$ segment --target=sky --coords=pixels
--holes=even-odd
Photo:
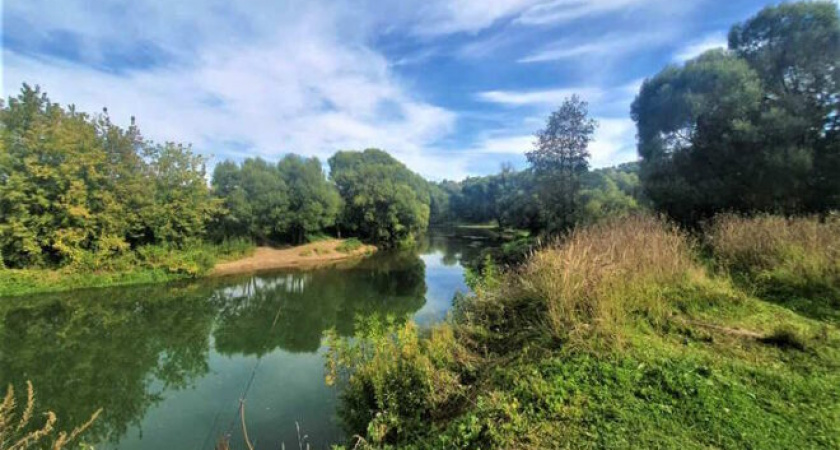
[[[240,160],[258,156],[275,162],[289,152],[326,159],[336,151],[382,148],[427,178],[437,180],[495,173],[505,161],[524,168],[535,132],[544,126],[547,115],[574,92],[590,103],[590,114],[600,122],[590,149],[594,168],[635,160],[635,127],[628,111],[642,81],[669,64],[678,64],[712,48],[725,46],[728,27],[751,16],[769,2],[749,0],[421,0],[295,1],[273,0],[3,0],[1,83],[4,98],[18,93],[23,82],[41,86],[53,100],[92,113],[106,107],[113,121],[126,126],[134,115],[145,138],[190,143],[213,164],[224,159]]]

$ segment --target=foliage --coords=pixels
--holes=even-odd
[[[297,244],[306,242],[308,237],[323,230],[334,226],[341,210],[341,199],[334,185],[326,179],[320,161],[316,158],[305,159],[295,155],[288,155],[278,163],[278,169],[289,190],[290,202],[287,235],[290,241]]]
[[[377,444],[396,444],[418,436],[426,430],[430,421],[439,420],[454,404],[462,401],[462,387],[457,375],[450,368],[464,362],[458,360],[457,344],[451,329],[445,326],[432,329],[428,339],[421,339],[414,323],[397,324],[393,318],[383,321],[376,316],[359,321],[355,340],[341,339],[333,332],[327,334],[329,349],[326,364],[328,385],[343,383],[342,396],[344,406],[339,413],[349,432],[370,437],[371,442]]]
[[[363,239],[387,246],[393,246],[415,234],[423,231],[428,227],[430,210],[430,199],[428,183],[385,152],[377,149],[367,149],[362,152],[348,151],[341,151],[329,158],[330,176],[337,186],[345,205],[340,222],[341,228]]]
[[[539,181],[539,197],[548,222],[549,229],[564,231],[572,227],[578,219],[578,199],[580,188],[580,178],[589,168],[589,155],[588,147],[598,123],[589,117],[588,104],[575,95],[564,101],[560,108],[551,114],[544,129],[538,132],[534,150],[526,154],[529,161]]]
[[[259,158],[244,160],[240,166],[231,161],[222,162],[215,167],[212,183],[215,193],[223,199],[227,212],[219,218],[215,232],[220,236],[241,236],[250,237],[262,243],[277,241],[302,244],[322,235],[324,230],[334,226],[341,207],[341,200],[335,188],[325,177],[320,162],[317,158],[305,158],[290,154],[283,158],[276,167]]]
[[[27,390],[26,403],[20,412],[20,418],[16,417],[16,402],[14,390],[11,385],[7,388],[7,392],[0,406],[0,450],[22,450],[48,448],[55,450],[67,448],[96,421],[102,410],[98,410],[84,423],[78,426],[69,432],[63,431],[56,432],[55,426],[58,419],[51,410],[43,414],[46,418],[43,425],[35,425],[32,420],[35,413],[35,405],[34,390],[31,382],[27,382]]]
[[[582,207],[580,214],[580,223],[592,223],[615,217],[624,217],[634,213],[639,213],[644,209],[640,182],[637,171],[634,167],[624,165],[613,168],[599,169],[587,173],[582,180],[582,189],[580,193],[580,200]]]
[[[564,241],[535,253],[524,269],[471,277],[474,293],[457,299],[453,315],[444,327],[457,345],[431,344],[433,338],[415,338],[415,331],[399,336],[392,334],[414,329],[410,325],[332,345],[332,355],[348,355],[327,360],[350,370],[346,375],[364,374],[342,393],[343,410],[355,412],[349,432],[360,435],[355,448],[553,448],[560,445],[575,448],[829,448],[840,444],[838,397],[840,393],[840,332],[834,327],[753,297],[730,282],[728,274],[705,271],[688,237],[664,221],[646,216],[604,222],[574,232]],[[435,411],[428,384],[438,370],[458,381],[457,395]],[[418,409],[400,410],[396,404],[412,404]],[[345,353],[348,344],[358,353]]]
[[[198,276],[211,269],[217,261],[244,256],[253,251],[254,247],[252,241],[241,239],[233,239],[214,244],[197,241],[178,248],[164,245],[149,245],[141,247],[135,252],[130,252],[115,256],[107,256],[86,252],[75,263],[56,270],[50,269],[0,269],[0,296],[10,296],[23,295],[38,292],[56,292],[84,288],[156,283]]]
[[[143,140],[136,125],[124,130],[111,123],[107,115],[92,116],[52,103],[41,90],[24,84],[19,97],[10,99],[0,112],[0,121],[3,125],[0,134],[0,251],[5,266],[14,268],[62,266],[76,262],[89,252],[99,255],[120,254],[144,245],[164,243],[178,245],[204,235],[206,222],[218,209],[218,202],[211,197],[204,178],[204,161],[187,147],[171,143],[156,145]]]
[[[757,211],[780,213],[826,212],[837,207],[840,189],[836,174],[840,168],[840,148],[837,144],[840,71],[836,63],[840,55],[840,21],[836,7],[829,2],[801,2],[766,8],[753,18],[732,28],[729,38],[730,51],[712,50],[688,62],[683,66],[669,66],[644,84],[632,107],[633,117],[637,124],[644,188],[655,206],[682,223],[694,225],[722,211],[746,213]]]
[[[364,244],[356,238],[351,238],[345,240],[340,244],[336,247],[336,251],[343,253],[352,253],[361,248]]]

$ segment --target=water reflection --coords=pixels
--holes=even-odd
[[[293,352],[313,352],[319,349],[324,330],[335,328],[342,335],[352,334],[355,316],[366,316],[374,313],[402,317],[417,311],[423,305],[426,291],[424,263],[415,253],[403,253],[395,255],[382,255],[341,270],[326,270],[304,273],[251,277],[234,285],[218,289],[212,300],[219,310],[218,326],[214,333],[217,351],[224,354],[262,355],[277,349]]]
[[[351,335],[356,316],[378,315],[411,316],[424,324],[444,317],[455,291],[465,291],[461,261],[481,251],[474,241],[433,235],[415,252],[383,254],[341,268],[306,272],[289,272],[157,286],[93,290],[0,301],[0,385],[23,386],[27,379],[35,384],[39,405],[56,411],[65,430],[82,423],[100,406],[105,410],[87,438],[101,443],[96,448],[144,449],[161,448],[211,448],[214,438],[232,430],[239,397],[249,385],[249,434],[261,442],[297,444],[296,422],[300,423],[314,448],[321,448],[343,436],[333,419],[336,393],[323,385],[322,332],[333,327],[342,335]]]

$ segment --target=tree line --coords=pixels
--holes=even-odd
[[[788,215],[825,214],[840,207],[840,20],[836,6],[829,1],[788,3],[762,9],[756,16],[731,28],[727,49],[710,50],[681,65],[670,65],[644,83],[632,106],[632,117],[637,125],[639,162],[608,169],[589,170],[588,145],[598,124],[589,117],[586,103],[574,95],[548,118],[545,128],[537,132],[534,150],[527,152],[529,167],[519,173],[506,166],[496,175],[468,178],[460,182],[445,181],[436,186],[447,194],[446,220],[469,222],[497,222],[500,226],[555,233],[608,216],[626,214],[641,208],[651,208],[686,226],[695,226],[721,212],[752,214],[761,212]]]
[[[767,8],[730,31],[728,49],[711,50],[681,65],[670,65],[644,83],[632,106],[632,119],[637,123],[639,162],[606,169],[590,170],[588,147],[597,126],[585,101],[573,95],[548,117],[527,157],[529,167],[518,171],[506,164],[498,174],[455,181],[428,182],[382,150],[340,151],[327,160],[328,175],[319,159],[288,155],[275,164],[258,158],[218,163],[208,184],[205,159],[184,145],[170,142],[160,144],[144,139],[134,121],[126,129],[113,124],[106,111],[92,116],[51,102],[39,88],[26,86],[0,108],[0,263],[7,267],[50,267],[71,264],[92,254],[106,258],[153,244],[184,248],[197,241],[243,238],[262,243],[301,243],[323,234],[359,237],[386,247],[408,242],[431,224],[492,222],[502,226],[555,235],[577,225],[650,207],[683,224],[693,226],[720,212],[801,214],[824,213],[840,208],[840,23],[836,6],[825,1],[789,3]]]
[[[133,119],[127,129],[112,123],[106,111],[92,115],[53,103],[39,88],[24,84],[19,95],[7,101],[0,112],[0,267],[19,268],[83,265],[83,261],[114,258],[151,245],[184,250],[200,242],[245,238],[262,244],[300,244],[325,233],[359,237],[386,247],[410,240],[429,225],[431,184],[382,150],[340,151],[329,159],[329,178],[318,159],[289,154],[275,164],[259,158],[250,158],[241,162],[223,161],[216,165],[208,184],[205,159],[186,145],[170,142],[159,144],[145,139]]]

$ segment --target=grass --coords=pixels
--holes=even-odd
[[[21,410],[17,411],[16,397],[13,386],[9,386],[5,396],[0,404],[0,450],[23,450],[49,448],[53,450],[58,450],[71,447],[79,437],[83,433],[89,428],[101,413],[101,409],[96,412],[83,424],[69,432],[56,430],[58,420],[55,414],[49,411],[35,415],[35,396],[32,384],[27,382],[26,402]],[[90,448],[82,443],[82,448]],[[39,416],[44,416],[43,422]]]
[[[731,215],[717,217],[707,234],[709,244],[721,269],[732,273],[736,281],[759,296],[818,319],[829,319],[840,323],[840,220],[836,217],[823,221],[816,217],[790,218],[763,216],[748,218]]]
[[[355,339],[331,339],[327,365],[330,381],[341,386],[342,416],[349,436],[360,436],[350,447],[383,448],[836,448],[840,447],[840,330],[830,316],[815,317],[766,298],[737,278],[744,270],[753,275],[780,270],[811,270],[811,279],[837,289],[828,269],[800,263],[799,252],[784,252],[758,265],[732,265],[732,254],[722,249],[719,237],[709,230],[714,268],[708,268],[691,238],[657,218],[637,217],[578,230],[566,239],[533,254],[522,268],[501,274],[494,269],[471,281],[475,294],[459,298],[449,321],[428,331],[395,321],[376,326],[364,323]],[[802,233],[782,228],[781,246],[801,246]],[[766,218],[738,219],[743,227],[764,227]],[[753,247],[776,235],[748,244],[734,238],[726,248]],[[802,303],[824,301],[807,290],[798,290]],[[833,242],[835,232],[820,228],[820,238]],[[741,233],[741,239],[752,239],[752,233]]]
[[[217,244],[213,244],[201,242],[179,248],[160,246],[147,246],[118,255],[105,256],[93,254],[85,254],[71,264],[58,269],[0,269],[0,297],[72,290],[82,288],[117,286],[139,284],[156,283],[200,276],[212,268],[217,262],[240,257],[253,251],[254,247],[251,242],[244,240],[233,240]]]
[[[345,240],[340,244],[336,247],[336,251],[343,253],[352,253],[356,251],[361,248],[364,244],[360,240],[356,238],[350,238]]]

